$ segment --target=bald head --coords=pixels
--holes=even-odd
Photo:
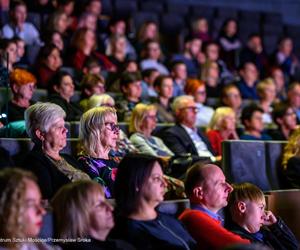
[[[200,204],[210,210],[216,212],[227,205],[227,199],[229,194],[232,190],[232,187],[227,183],[224,175],[221,169],[217,166],[213,164],[205,164],[197,163],[188,171],[186,179],[185,184],[186,193],[192,203],[196,203]]]

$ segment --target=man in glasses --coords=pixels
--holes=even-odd
[[[174,114],[175,114],[176,124],[172,127],[163,132],[161,136],[167,147],[177,155],[181,155],[190,153],[193,157],[194,160],[206,159],[208,160],[215,161],[214,153],[212,148],[208,140],[202,132],[195,126],[197,110],[195,102],[193,97],[185,95],[175,98],[172,106]]]

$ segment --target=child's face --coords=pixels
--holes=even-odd
[[[263,199],[260,201],[246,201],[245,203],[246,209],[245,207],[244,220],[244,228],[251,233],[255,233],[259,231],[261,227],[264,223],[265,213],[265,200]]]

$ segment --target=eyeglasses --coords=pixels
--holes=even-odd
[[[105,126],[110,125],[108,127],[111,131],[118,132],[119,132],[119,126],[116,124],[112,122],[108,122],[104,123]]]
[[[201,95],[206,95],[206,91],[197,91],[196,94]]]
[[[157,120],[157,119],[156,115],[146,115],[146,118],[148,118],[152,120]]]
[[[183,110],[186,109],[197,113],[198,111],[199,113],[199,109],[196,107],[184,107],[180,108]]]

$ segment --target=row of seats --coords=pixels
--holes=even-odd
[[[280,173],[281,167],[282,153],[286,142],[282,141],[246,141],[239,140],[235,141],[227,141],[223,142],[223,167],[225,175],[230,182],[244,182],[246,181],[255,184],[265,191],[280,189],[284,187],[284,184],[281,179]],[[26,153],[32,149],[33,145],[29,138],[16,139],[10,138],[0,138],[0,148],[4,149],[7,153],[6,157],[10,157],[13,162],[13,164],[20,165]],[[78,138],[73,138],[71,139],[67,139],[67,145],[62,152],[65,153],[76,156],[79,148]]]
[[[246,182],[250,182],[260,187],[264,191],[280,189],[284,188],[284,181],[282,178],[282,160],[283,150],[287,142],[285,141],[247,141],[239,140],[235,141],[231,140],[229,141],[224,141],[222,145],[223,151],[222,166],[224,170],[226,178],[233,183]]]

